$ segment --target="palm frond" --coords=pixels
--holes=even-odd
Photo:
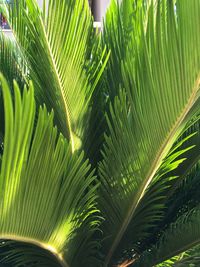
[[[187,267],[189,266],[198,267],[200,263],[200,258],[199,256],[200,246],[198,245],[193,248],[187,251],[182,253],[179,255],[172,258],[157,265],[155,266],[158,267]]]
[[[173,221],[173,220],[177,219],[177,217],[186,212],[187,212],[192,209],[200,203],[200,199],[198,190],[200,182],[200,176],[199,163],[192,168],[192,169],[179,186],[170,197],[167,204],[168,208],[165,219],[165,224],[166,224]]]
[[[23,242],[7,240],[1,240],[0,243],[0,253],[1,257],[0,262],[0,266],[4,267],[20,267],[24,266],[37,267],[37,266],[44,267],[59,267],[61,266],[59,261],[53,253],[41,247],[39,247],[35,245]]]
[[[147,25],[141,21],[141,39],[136,46],[130,43],[128,52],[122,62],[122,79],[124,88],[111,106],[107,119],[110,134],[106,136],[106,142],[102,153],[104,158],[99,167],[102,184],[100,195],[102,202],[101,208],[105,217],[103,228],[105,241],[104,248],[106,257],[105,265],[111,261],[114,254],[126,249],[121,241],[125,235],[132,239],[135,231],[131,227],[134,222],[139,206],[149,187],[155,179],[155,175],[174,142],[187,122],[186,118],[198,95],[200,80],[200,66],[198,61],[200,40],[199,35],[199,19],[200,5],[199,1],[177,1],[175,6],[173,1],[157,1],[153,1],[147,12]],[[133,235],[128,235],[130,228]],[[188,17],[188,11],[192,17]]]
[[[170,223],[174,222],[178,217],[192,209],[199,204],[199,195],[198,191],[199,185],[199,169],[198,165],[199,157],[199,115],[197,118],[190,121],[181,135],[172,147],[172,151],[169,152],[176,157],[177,155],[176,161],[179,162],[184,158],[185,158],[178,167],[168,172],[166,178],[165,174],[162,179],[157,181],[156,194],[161,196],[161,199],[159,199],[159,204],[164,204],[163,214],[162,218],[159,219],[158,223],[154,224],[148,231],[150,233],[147,238],[141,241],[138,246],[139,253],[147,248],[152,245],[156,243],[160,236],[160,232],[161,232],[168,227]],[[151,188],[154,188],[154,182],[146,194],[151,196]],[[178,151],[183,151],[184,154],[180,154],[180,156],[177,156]],[[177,179],[171,179],[167,181],[167,177],[175,177]],[[141,202],[145,202],[145,197]],[[193,149],[187,149],[191,147]],[[161,167],[162,170],[162,164]]]
[[[3,102],[3,98],[1,90],[0,91],[0,155],[2,154],[3,146],[4,128],[4,113]],[[1,159],[0,161],[1,163]]]
[[[13,79],[15,79],[21,87],[27,82],[26,80],[26,76],[27,72],[26,65],[23,58],[20,50],[15,41],[6,36],[1,30],[0,32],[0,71],[5,77],[9,83],[10,87],[14,86],[13,85]]]
[[[71,141],[72,151],[80,148],[87,138],[86,134],[90,117],[90,107],[94,90],[107,61],[104,49],[97,65],[94,52],[98,50],[91,49],[90,43],[92,39],[95,43],[96,37],[93,28],[93,22],[88,3],[88,1],[84,0],[77,1],[73,0],[67,1],[48,1],[48,5],[42,12],[37,4],[36,0],[29,0],[19,1],[15,0],[13,5],[8,8],[9,20],[19,45],[25,56],[30,66],[30,77],[33,81],[35,85],[36,98],[39,103],[46,103],[48,110],[54,109],[55,115],[55,122],[61,132]]]
[[[13,90],[13,79],[15,79],[19,84],[21,88],[26,82],[25,74],[26,72],[25,61],[24,63],[22,56],[21,58],[20,52],[15,42],[10,39],[10,38],[6,37],[2,31],[0,31],[0,71],[6,78],[9,83],[12,92]],[[4,130],[4,112],[2,94],[0,88],[0,144],[4,143],[3,142]]]
[[[164,232],[159,241],[154,247],[150,248],[145,252],[143,254],[138,261],[131,266],[138,267],[136,266],[144,267],[150,267],[163,262],[190,249],[194,247],[200,243],[200,235],[199,218],[200,214],[198,205],[196,208],[180,217],[179,217],[175,223],[171,224],[169,228]]]
[[[186,125],[186,128],[184,132],[179,139],[179,140],[183,139],[192,134],[195,133],[192,138],[190,138],[185,142],[183,143],[182,148],[183,149],[195,144],[195,146],[192,150],[188,150],[185,155],[185,156],[187,159],[183,164],[176,169],[175,168],[174,172],[171,174],[179,176],[183,178],[187,176],[187,175],[193,167],[193,166],[197,164],[200,159],[199,148],[200,150],[200,115],[198,114],[194,116],[193,116],[192,120]],[[178,186],[177,184],[175,188]]]
[[[194,149],[194,145],[191,145],[185,148],[185,144],[194,137],[194,133],[190,134],[192,135],[187,136],[183,139],[179,139],[179,142],[175,142],[165,159],[163,161],[155,176],[153,181],[148,188],[143,198],[142,198],[132,219],[131,226],[127,230],[120,242],[120,247],[126,248],[121,253],[117,249],[113,257],[119,265],[123,263],[128,259],[128,261],[133,261],[140,255],[141,251],[144,251],[144,243],[148,248],[150,243],[155,243],[159,239],[162,228],[164,223],[166,223],[166,214],[171,207],[167,205],[169,192],[172,191],[174,186],[181,177],[171,175],[176,168],[181,165],[188,159],[184,158],[188,151],[192,151]],[[177,200],[173,198],[173,202]],[[132,239],[129,239],[131,235]]]
[[[133,1],[127,0],[122,1],[120,6],[119,1],[111,0],[110,5],[107,11],[103,29],[102,40],[103,46],[106,45],[107,49],[111,51],[111,54],[108,62],[108,66],[104,72],[106,92],[110,99],[113,101],[114,97],[119,94],[119,90],[124,87],[124,84],[122,74],[123,62],[130,52],[129,48],[130,44],[136,46],[140,42],[141,30],[141,19],[146,19],[143,13],[144,7],[142,0]],[[131,51],[132,53],[131,57],[134,58],[135,56],[134,51]],[[131,41],[134,37],[134,43]]]
[[[33,86],[31,82],[28,90],[25,88],[21,97],[19,88],[16,82],[14,84],[14,105],[13,105],[9,88],[7,83],[1,74],[1,84],[4,98],[5,120],[5,130],[4,147],[0,175],[1,200],[0,238],[15,241],[25,242],[37,245],[45,249],[53,252],[64,266],[75,266],[76,256],[78,249],[78,255],[82,255],[80,262],[86,262],[91,260],[90,257],[91,250],[87,251],[87,246],[92,246],[96,244],[87,244],[87,241],[97,226],[98,222],[95,205],[96,193],[95,195],[96,186],[92,186],[95,182],[95,178],[90,170],[90,166],[87,161],[83,160],[84,156],[83,153],[72,153],[70,144],[65,140],[63,136],[58,134],[57,128],[53,127],[53,113],[48,114],[46,107],[40,108],[35,130],[33,128],[35,117],[35,103],[33,95]],[[23,254],[17,256],[23,258]]]
[[[105,85],[106,78],[105,77],[105,71],[104,71],[96,86],[95,90],[92,97],[91,114],[89,121],[89,125],[87,134],[87,138],[84,146],[84,150],[91,163],[95,168],[102,157],[101,154],[101,149],[103,144],[104,138],[104,133],[107,129],[107,124],[105,118],[105,114],[107,107],[108,100],[107,93]],[[101,41],[101,37],[100,39],[98,34],[96,37],[96,43],[91,44],[94,52],[92,52],[96,59],[96,64],[94,58],[93,62],[93,70],[89,67],[88,71],[92,73],[96,68],[98,64],[102,61],[101,57],[102,53],[106,53],[106,49],[102,48]],[[91,75],[92,78],[91,83],[95,82],[93,79],[96,79],[95,75]],[[110,55],[109,50],[107,53],[107,60]]]

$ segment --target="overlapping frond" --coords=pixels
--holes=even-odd
[[[168,178],[164,175],[161,179],[157,181],[156,190],[156,195],[161,197],[158,201],[159,205],[164,204],[164,207],[162,216],[157,223],[148,230],[148,237],[139,243],[138,246],[139,253],[157,242],[160,237],[160,233],[168,227],[170,223],[174,222],[178,217],[192,209],[199,204],[199,194],[198,190],[199,186],[199,169],[198,165],[199,157],[199,116],[195,119],[193,118],[186,127],[184,131],[175,143],[172,150],[178,145],[178,151],[184,151],[184,153],[177,157],[176,161],[179,162],[184,158],[186,159],[180,163],[178,167],[171,171],[166,175],[169,177],[176,177],[176,179],[165,180]],[[151,196],[151,189],[145,194]],[[177,152],[171,154],[176,156]],[[145,198],[141,201],[145,203]],[[187,148],[192,147],[192,150]],[[153,189],[155,184],[152,184]],[[165,189],[166,185],[168,187]]]
[[[182,166],[187,160],[186,155],[190,152],[191,154],[195,147],[193,138],[197,135],[195,131],[185,136],[184,136],[186,129],[182,135],[185,138],[178,138],[163,161],[155,175],[153,181],[148,188],[144,196],[141,200],[133,217],[130,225],[124,234],[120,242],[119,250],[117,249],[114,255],[114,260],[117,264],[121,264],[123,262],[135,260],[144,248],[144,244],[148,245],[152,242],[156,242],[160,236],[160,232],[166,219],[166,214],[170,208],[167,204],[170,192],[174,192],[174,188],[179,181],[184,179],[172,173],[177,170],[177,168]],[[176,198],[172,196],[172,201],[179,203]]]
[[[20,86],[24,85],[26,82],[25,74],[26,72],[25,62],[24,64],[22,57],[20,56],[20,52],[15,42],[8,37],[1,31],[0,32],[0,71],[6,78],[9,83],[11,89],[13,86],[13,79],[14,79],[18,82]],[[4,114],[3,101],[1,89],[0,90],[0,143],[1,145],[3,141],[4,131]]]
[[[127,244],[120,246],[124,236],[131,230],[132,235],[128,235],[129,239],[133,238],[135,229],[130,228],[136,219],[138,208],[147,191],[156,178],[156,174],[173,143],[177,138],[186,122],[186,118],[191,108],[197,99],[200,82],[200,65],[198,60],[200,56],[199,19],[200,5],[199,1],[181,1],[177,0],[175,5],[173,1],[151,1],[150,8],[146,11],[147,21],[144,25],[142,20],[140,26],[140,42],[135,46],[134,31],[126,55],[122,60],[122,85],[123,89],[112,105],[107,119],[109,130],[103,152],[104,159],[100,165],[100,172],[102,184],[100,196],[103,201],[102,208],[105,218],[105,222],[103,226],[105,242],[104,247],[106,256],[105,265],[110,262],[115,251],[119,252],[126,249]],[[146,203],[149,207],[151,211],[151,203]],[[189,12],[191,16],[187,17]]]
[[[106,93],[113,102],[114,97],[119,94],[120,87],[124,87],[124,83],[122,75],[122,68],[123,62],[127,56],[130,56],[129,45],[137,46],[140,41],[141,31],[141,20],[145,20],[144,10],[146,7],[142,0],[126,0],[122,1],[120,6],[119,1],[111,0],[110,5],[106,14],[105,21],[104,20],[102,39],[103,46],[106,45],[107,49],[111,51],[110,57],[108,62],[108,66],[104,73],[105,79]],[[134,51],[131,51],[131,58],[134,59],[135,55]],[[131,41],[134,37],[134,43]]]
[[[200,259],[199,255],[200,247],[199,245],[195,246],[195,247],[172,258],[157,265],[155,266],[158,267],[187,267],[189,266],[198,267],[200,263]]]
[[[200,217],[199,209],[199,205],[196,208],[184,215],[178,218],[176,222],[170,225],[168,229],[164,232],[159,241],[155,246],[149,249],[145,252],[143,254],[138,261],[131,266],[137,267],[137,266],[141,267],[145,266],[146,267],[150,267],[165,261],[190,249],[194,247],[200,243],[200,236],[199,215]],[[166,266],[168,265],[163,265]],[[175,266],[177,265],[172,265]]]
[[[11,88],[13,85],[13,79],[15,79],[18,83],[21,86],[26,83],[26,72],[27,74],[26,66],[19,48],[13,39],[11,39],[4,34],[4,32],[0,31],[0,71],[6,78]]]
[[[96,61],[96,49],[92,49],[90,45],[91,39],[94,43],[96,39],[93,27],[93,22],[89,7],[87,0],[83,0],[77,1],[73,0],[67,1],[61,0],[57,1],[49,0],[43,11],[39,8],[36,0],[29,0],[19,1],[15,0],[13,5],[8,6],[9,20],[19,45],[23,51],[26,58],[30,66],[30,77],[33,81],[35,85],[36,97],[39,103],[45,103],[49,111],[54,108],[55,116],[55,122],[61,132],[71,141],[72,151],[80,148],[85,141],[90,115],[90,108],[92,96],[98,81],[105,66],[106,59],[105,50],[101,53],[99,64],[95,65]],[[96,68],[94,71],[94,64]]]
[[[200,150],[200,115],[198,114],[194,116],[193,117],[186,126],[186,128],[184,132],[181,136],[178,141],[181,141],[179,140],[183,139],[192,134],[194,134],[192,138],[190,138],[185,142],[182,144],[181,148],[184,149],[190,146],[195,144],[195,146],[192,150],[188,150],[185,155],[185,156],[187,159],[179,168],[175,169],[173,173],[175,175],[177,175],[183,178],[188,174],[193,166],[197,164],[200,159],[199,148]],[[175,189],[177,187],[176,185]]]
[[[121,6],[117,0],[112,0],[106,18],[102,34],[96,36],[87,0],[45,0],[43,10],[39,8],[36,0],[15,0],[13,5],[4,5],[6,14],[14,33],[17,43],[11,43],[0,35],[0,69],[5,75],[13,90],[13,103],[7,83],[4,78],[0,77],[4,98],[4,110],[0,102],[0,122],[2,126],[5,110],[5,131],[0,129],[0,146],[3,141],[5,146],[0,151],[0,192],[2,201],[0,203],[0,263],[19,267],[23,265],[44,266],[108,266],[124,262],[123,266],[151,266],[169,259],[168,264],[188,262],[186,258],[180,259],[178,255],[200,242],[200,231],[198,222],[200,218],[199,197],[196,188],[199,184],[199,135],[199,124],[189,123],[189,131],[180,137],[183,129],[199,105],[200,69],[200,28],[199,24],[200,4],[199,0],[148,0],[123,0]],[[104,218],[102,226],[103,238],[102,250],[98,252],[102,258],[97,255],[99,234],[93,235],[99,223],[99,214],[96,209],[96,191],[98,183],[85,156],[81,152],[82,147],[90,158],[92,164],[96,167],[99,158],[103,159],[99,165],[98,172],[101,184],[99,191],[99,207]],[[32,82],[28,85],[29,78],[33,81],[37,103],[45,105],[36,116]],[[105,143],[100,158],[99,149],[103,144],[102,132],[105,131]],[[21,94],[19,87],[26,82],[28,88],[23,89]],[[19,83],[11,84],[14,77]],[[141,254],[147,247],[151,249]],[[0,90],[0,101],[3,95]],[[101,75],[105,68],[102,80]]]
[[[165,217],[165,224],[168,224],[176,219],[181,215],[186,212],[192,209],[197,205],[200,203],[200,199],[198,190],[200,183],[200,176],[199,163],[197,163],[191,170],[187,176],[183,178],[182,182],[180,184],[173,193],[169,196],[167,204],[168,209],[167,210]]]
[[[80,262],[90,261],[89,255],[91,251],[87,251],[87,246],[94,246],[87,242],[99,221],[96,217],[95,201],[96,195],[95,193],[96,186],[93,186],[95,179],[90,169],[88,162],[83,160],[84,154],[72,153],[70,144],[64,138],[53,125],[53,113],[49,114],[45,107],[40,108],[35,130],[33,128],[35,117],[35,103],[33,95],[33,86],[31,83],[28,91],[25,87],[22,97],[16,81],[14,84],[14,105],[12,104],[11,95],[7,83],[1,75],[1,85],[3,90],[5,114],[5,129],[4,148],[1,167],[0,178],[1,209],[0,228],[0,239],[10,239],[13,241],[19,241],[26,242],[40,246],[45,249],[53,252],[64,266],[76,266],[76,255],[81,255]],[[21,254],[17,257],[27,257]]]
[[[25,266],[38,267],[36,266],[45,267],[59,267],[61,266],[58,259],[56,258],[54,254],[46,249],[37,246],[29,243],[17,241],[5,240],[1,240],[0,243],[0,267],[20,267]]]

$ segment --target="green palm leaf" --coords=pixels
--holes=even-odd
[[[96,218],[95,199],[95,194],[96,186],[91,187],[95,180],[93,174],[87,161],[83,161],[84,154],[72,153],[70,144],[66,141],[62,135],[58,135],[57,128],[53,127],[53,113],[48,114],[45,107],[40,108],[35,130],[33,128],[35,117],[35,103],[33,95],[33,86],[31,82],[28,91],[25,87],[22,97],[16,81],[14,84],[14,106],[12,103],[11,96],[6,80],[1,76],[1,84],[3,91],[5,115],[5,130],[4,147],[0,175],[1,200],[0,238],[5,239],[30,243],[52,252],[63,266],[76,266],[77,261],[76,256],[79,255],[81,259],[80,262],[89,262],[90,258],[89,254],[92,250],[87,251],[87,245],[91,248],[96,244],[87,244],[88,240],[98,224],[98,219]]]
[[[155,266],[158,267],[189,267],[187,266],[194,267],[198,267],[200,263],[199,250],[200,249],[199,245],[198,245],[193,248],[185,252],[181,253],[181,254],[170,259],[164,262],[157,265]]]
[[[178,257],[194,245],[199,244],[199,199],[197,187],[199,183],[199,172],[196,164],[199,160],[199,128],[191,129],[195,124],[193,115],[198,111],[199,103],[200,71],[200,31],[199,22],[200,4],[199,0],[153,0],[149,1],[137,0],[123,0],[120,6],[117,0],[112,0],[106,18],[102,34],[97,35],[93,28],[93,21],[87,0],[54,0],[44,1],[43,11],[39,8],[36,0],[14,0],[14,5],[3,4],[17,43],[11,43],[1,36],[0,57],[0,69],[6,77],[9,83],[0,75],[1,88],[0,101],[5,104],[0,106],[0,123],[4,123],[5,110],[5,128],[0,129],[0,143],[4,143],[0,153],[0,192],[1,196],[0,209],[0,262],[6,266],[74,266],[111,266],[120,264],[146,267],[163,262],[181,264],[191,259]],[[101,184],[98,193],[98,208],[102,211],[103,221],[101,229],[103,234],[102,248],[99,252],[99,234],[97,230],[100,220],[97,208],[97,191],[99,180]],[[98,180],[94,176],[86,156],[97,170]],[[33,84],[35,89],[36,106],[34,99]],[[18,83],[12,83],[13,78],[17,79]],[[105,131],[105,143],[102,137]],[[80,153],[84,149],[86,155]]]
[[[171,157],[177,156],[176,161],[178,162],[182,161],[177,168],[171,170],[155,183],[152,184],[146,195],[142,201],[145,203],[145,199],[152,196],[156,195],[161,197],[158,200],[159,205],[163,205],[163,209],[157,210],[157,212],[162,210],[163,216],[159,218],[158,223],[153,222],[150,220],[154,225],[148,230],[148,235],[147,239],[142,240],[138,245],[138,249],[139,253],[148,248],[153,244],[155,244],[159,238],[162,231],[165,230],[168,225],[176,220],[180,216],[184,213],[192,209],[199,204],[199,194],[198,190],[199,186],[199,169],[198,165],[199,155],[199,117],[195,118],[187,126],[184,132],[172,148]],[[169,164],[166,165],[168,171]],[[154,194],[152,194],[152,189],[154,190]],[[169,179],[170,177],[174,177],[173,179]],[[140,216],[144,216],[143,212]],[[192,150],[187,148],[192,147]],[[177,150],[180,155],[177,155]],[[180,153],[182,150],[184,154]],[[182,162],[184,156],[185,160]],[[174,152],[174,147],[176,149]],[[174,167],[176,165],[173,163]]]
[[[11,89],[13,86],[13,79],[14,79],[18,82],[21,87],[25,84],[25,76],[26,68],[22,58],[20,55],[20,52],[15,42],[6,37],[3,32],[0,32],[0,71],[6,78],[9,83]],[[0,91],[0,143],[1,145],[3,141],[4,131],[4,112],[2,94]]]
[[[199,245],[200,239],[199,216],[199,205],[195,209],[182,216],[178,218],[176,222],[170,225],[168,229],[165,230],[158,243],[143,254],[136,264],[131,265],[137,267],[137,266],[144,267],[150,267],[165,261],[196,246]],[[168,265],[163,265],[166,266]]]
[[[6,78],[11,88],[13,85],[13,79],[15,79],[19,84],[21,87],[26,81],[26,74],[27,70],[26,69],[26,65],[20,52],[19,48],[15,42],[4,34],[3,32],[0,32],[0,44],[1,42],[0,51],[0,71]]]
[[[183,139],[188,136],[192,134],[194,134],[192,138],[190,138],[185,142],[183,144],[181,148],[184,149],[190,146],[195,144],[195,146],[192,150],[188,150],[185,155],[185,156],[187,159],[183,164],[173,172],[173,175],[177,175],[183,178],[188,174],[193,166],[197,164],[200,158],[199,152],[200,144],[200,119],[199,114],[196,114],[188,124],[186,127],[186,129],[180,139]]]
[[[141,31],[141,19],[145,19],[144,12],[144,6],[143,0],[134,1],[126,0],[121,1],[121,6],[117,0],[111,0],[110,5],[108,9],[104,23],[102,38],[103,42],[103,48],[106,44],[107,49],[111,51],[110,57],[108,62],[108,66],[105,70],[104,75],[106,77],[105,81],[108,97],[113,101],[114,97],[119,94],[120,87],[124,87],[124,83],[122,75],[122,68],[123,62],[126,57],[130,56],[129,45],[133,45],[137,46],[140,41]],[[134,58],[134,52],[130,57]]]
[[[48,7],[44,7],[43,13],[39,8],[36,0],[28,0],[24,1],[14,1],[14,4],[8,7],[9,20],[19,45],[25,56],[30,66],[30,78],[34,81],[36,94],[36,98],[39,103],[46,103],[48,110],[54,109],[55,115],[55,122],[61,132],[71,141],[72,151],[80,148],[87,138],[86,134],[90,117],[90,107],[93,93],[106,63],[105,56],[105,49],[100,57],[100,61],[96,65],[96,52],[100,50],[91,48],[91,41],[95,43],[97,39],[97,47],[99,41],[96,37],[93,28],[93,20],[89,8],[88,1],[84,0],[78,1],[73,0],[67,1],[62,0],[56,1],[48,1]]]
[[[126,248],[121,241],[125,234],[128,238],[127,242],[133,237],[134,231],[131,227],[137,223],[137,212],[141,202],[145,195],[165,157],[186,123],[186,119],[191,108],[197,99],[200,81],[200,66],[198,61],[200,40],[199,35],[199,19],[200,5],[199,1],[176,1],[176,9],[173,1],[156,1],[156,9],[152,2],[147,14],[147,24],[141,26],[141,40],[136,46],[133,39],[130,43],[129,49],[124,59],[122,57],[122,84],[124,88],[111,107],[107,120],[110,134],[106,137],[106,141],[103,153],[104,159],[100,166],[100,172],[102,183],[100,195],[106,205],[102,205],[105,221],[103,228],[105,237],[104,248],[106,256],[105,266],[111,261],[114,253],[118,254]],[[188,12],[193,15],[188,18]]]
[[[200,203],[200,199],[198,190],[200,181],[200,178],[199,163],[194,166],[193,167],[189,173],[182,181],[176,189],[172,191],[172,194],[169,194],[167,205],[168,208],[166,213],[164,223],[165,221],[165,225],[169,224],[169,222],[172,222],[178,218],[178,216],[179,216],[192,209]]]
[[[5,240],[1,240],[0,245],[0,253],[1,257],[0,261],[3,267],[16,267],[29,266],[34,267],[38,266],[43,267],[57,267],[61,266],[59,261],[52,252],[49,251],[41,247],[31,244],[17,241]]]

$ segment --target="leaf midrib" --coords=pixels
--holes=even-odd
[[[200,72],[199,75],[198,75],[192,91],[193,92],[181,114],[178,118],[172,129],[169,133],[166,139],[161,146],[158,153],[157,154],[151,168],[143,182],[139,190],[136,194],[134,198],[133,202],[131,206],[128,210],[126,218],[125,218],[121,227],[118,232],[117,236],[116,236],[112,245],[109,251],[105,261],[105,266],[107,266],[110,261],[112,257],[114,252],[122,238],[133,216],[133,215],[137,208],[139,204],[141,199],[142,199],[147,188],[151,182],[163,159],[166,155],[168,153],[168,149],[166,149],[168,146],[172,141],[173,140],[178,128],[184,120],[191,108],[195,101],[196,95],[200,85]]]
[[[60,78],[58,71],[51,49],[47,36],[43,22],[43,21],[40,15],[39,18],[42,28],[48,50],[48,54],[52,64],[55,71],[55,74],[58,85],[59,86],[61,95],[65,110],[66,123],[68,128],[69,136],[71,142],[72,152],[73,153],[75,149],[75,145],[73,137],[72,127],[71,126],[70,113],[66,100],[64,96],[63,90],[63,86],[61,81]]]
[[[56,81],[60,90],[60,95],[61,93],[62,100],[64,107],[65,113],[66,125],[70,141],[71,141],[72,153],[75,151],[75,143],[74,141],[72,127],[71,128],[70,112],[67,103],[66,99],[65,99],[63,91],[63,87],[59,74],[58,70],[56,66],[55,60],[53,55],[51,49],[47,36],[44,24],[41,16],[39,15],[38,17],[40,22],[43,33],[45,38],[44,37],[46,44],[48,57],[52,66],[55,71],[54,73],[55,75]],[[19,45],[20,48],[20,43],[18,40],[17,35],[14,30],[13,28],[12,30],[18,45]]]

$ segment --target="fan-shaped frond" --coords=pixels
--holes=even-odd
[[[198,61],[200,41],[199,34],[199,19],[200,5],[199,1],[176,1],[176,7],[173,1],[157,1],[155,6],[153,2],[147,12],[147,24],[143,25],[141,20],[141,33],[139,45],[134,44],[134,38],[129,44],[129,49],[125,57],[122,61],[122,80],[124,88],[111,107],[107,120],[110,134],[106,136],[106,141],[103,151],[104,159],[100,165],[100,172],[102,183],[102,188],[100,194],[102,201],[102,208],[105,218],[103,228],[105,241],[104,246],[106,256],[105,265],[110,262],[115,251],[119,256],[119,252],[126,249],[127,243],[121,246],[121,241],[125,235],[130,239],[134,237],[134,231],[138,231],[131,228],[134,223],[140,204],[148,189],[155,180],[156,174],[172,145],[182,130],[186,122],[186,118],[191,108],[197,99],[200,81],[200,66]],[[151,211],[151,202],[148,207]],[[187,17],[189,11],[191,16]]]
[[[27,0],[19,1],[15,0],[13,5],[8,6],[9,20],[19,45],[25,56],[30,66],[30,77],[33,81],[35,86],[36,97],[39,103],[46,103],[48,110],[54,109],[55,115],[55,122],[61,132],[71,141],[72,151],[81,147],[87,137],[86,134],[90,117],[90,108],[92,96],[98,81],[105,66],[106,60],[105,50],[101,53],[99,63],[96,65],[96,55],[97,49],[92,49],[90,44],[91,40],[95,43],[96,37],[93,28],[93,22],[89,7],[87,0],[83,0],[77,1],[73,0],[67,1],[62,0],[56,1],[50,0],[42,12],[39,7],[36,0]]]
[[[1,194],[0,239],[8,239],[25,242],[32,243],[51,251],[59,257],[62,264],[66,262],[70,265],[75,266],[76,259],[76,255],[82,256],[78,260],[85,263],[90,261],[89,252],[85,247],[96,245],[87,242],[96,227],[98,223],[95,206],[95,194],[96,186],[93,186],[95,179],[90,169],[88,162],[83,160],[84,155],[75,153],[73,155],[69,144],[62,135],[58,135],[57,128],[53,127],[53,113],[48,114],[45,107],[40,108],[35,130],[33,128],[35,117],[35,103],[33,95],[33,86],[31,83],[28,91],[25,87],[22,97],[16,81],[14,84],[14,105],[12,104],[11,95],[7,83],[1,75],[1,84],[3,91],[5,115],[5,130],[4,147],[0,175]]]

